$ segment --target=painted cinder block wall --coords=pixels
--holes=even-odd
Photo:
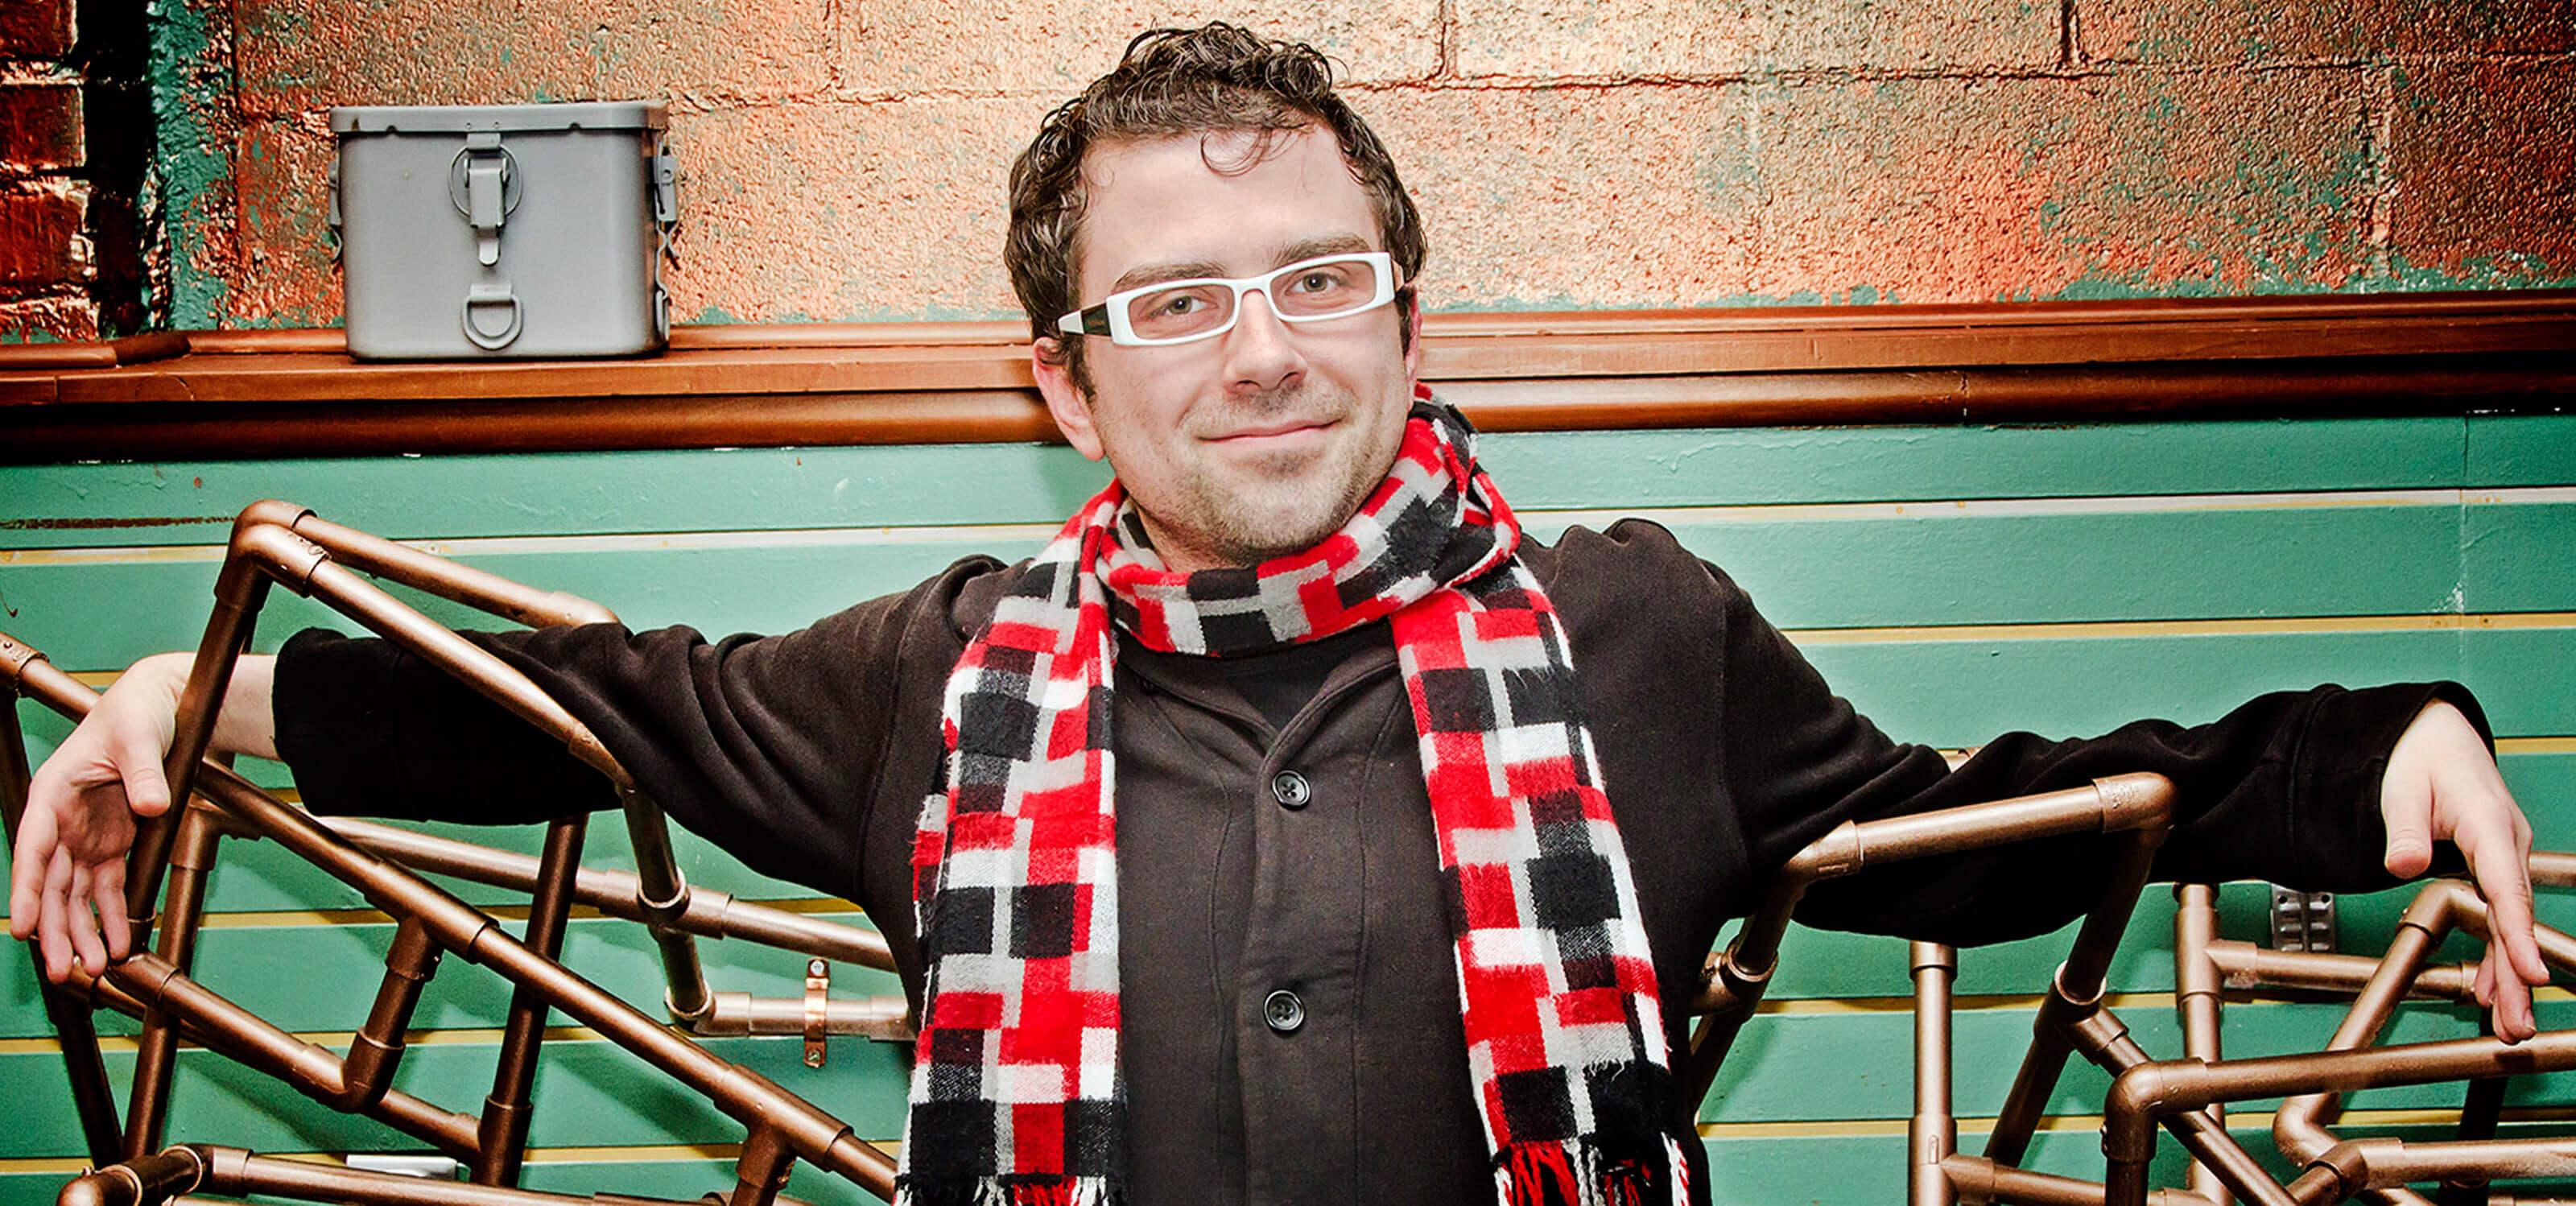
[[[152,35],[159,180],[169,245],[160,318],[181,327],[333,324],[342,312],[322,214],[331,104],[664,98],[672,102],[685,214],[675,313],[699,321],[902,320],[1015,315],[998,257],[1007,164],[1046,110],[1110,64],[1136,29],[1223,16],[1318,42],[1342,62],[1362,110],[1393,145],[1429,219],[1433,251],[1426,288],[1434,308],[1652,307],[1784,302],[1905,302],[2549,286],[2576,283],[2576,4],[2568,0],[1946,0],[1762,5],[1706,0],[1283,0],[1231,5],[1094,0],[963,6],[906,0],[535,0],[506,6],[460,0],[180,0],[160,7]]]

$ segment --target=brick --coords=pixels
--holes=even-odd
[[[398,0],[356,5],[336,0],[242,0],[237,9],[240,105],[246,117],[275,117],[337,105],[487,104],[550,101],[657,99],[726,105],[821,93],[830,85],[833,0],[749,0],[745,3],[672,5],[652,0],[531,0],[522,4],[493,4],[477,0]]]
[[[2437,271],[2453,282],[2504,288],[2576,282],[2576,136],[2576,63],[2534,64],[2420,64],[2407,67],[2399,83],[2390,134],[2390,171],[2395,186],[2391,212],[2392,248],[2402,265]]]
[[[0,191],[0,287],[42,288],[86,280],[89,269],[89,243],[83,232],[87,193],[84,185],[57,181],[10,187]]]
[[[1264,34],[1309,42],[1337,61],[1337,78],[1364,83],[1424,78],[1438,68],[1438,0],[1256,0],[1252,3],[1224,3],[1219,0],[1043,0],[1015,4],[958,5],[941,0],[889,0],[862,5],[839,53],[842,87],[862,96],[1001,91],[1066,99],[1115,65],[1131,37],[1149,28],[1196,25],[1221,16]]]
[[[687,321],[710,312],[741,321],[987,318],[1020,316],[999,258],[1007,214],[1007,169],[1052,101],[1034,98],[933,99],[709,113],[675,121],[674,139],[682,155],[680,269],[670,276],[676,318]]]
[[[87,296],[76,294],[59,294],[50,296],[0,300],[0,343],[60,342],[90,340],[100,337],[96,306]]]
[[[74,0],[9,0],[0,6],[0,59],[40,60],[59,60],[68,54],[74,40]]]
[[[2339,0],[2335,3],[2280,3],[2276,0],[2078,0],[2079,41],[2086,56],[2101,61],[2222,62],[2488,53],[2561,53],[2576,47],[2576,0]]]
[[[2317,96],[2310,80],[2177,77],[1886,81],[1861,84],[1646,86],[1519,91],[1445,90],[1386,97],[1381,125],[1425,211],[1432,254],[1426,287],[1434,307],[1687,306],[1748,300],[1944,302],[2111,293],[2244,292],[2339,285],[2367,265],[2366,149],[2359,101]]]
[[[1849,0],[1790,6],[1729,0],[1455,0],[1455,62],[1459,75],[1534,78],[1667,76],[1720,76],[1745,73],[1844,68],[1913,70],[2047,65],[2060,57],[2058,5],[2024,0],[1943,0],[1901,5]]]
[[[36,84],[0,84],[0,165],[23,171],[50,171],[81,166],[83,159],[83,127],[81,93],[76,85],[57,83]]]

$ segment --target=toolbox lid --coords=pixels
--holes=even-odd
[[[467,133],[480,131],[521,132],[584,130],[660,130],[668,128],[667,104],[661,100],[648,101],[559,103],[475,106],[337,106],[329,111],[330,128],[336,133]]]

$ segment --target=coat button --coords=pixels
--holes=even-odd
[[[1264,1019],[1269,1028],[1283,1035],[1295,1032],[1302,1027],[1305,1017],[1302,1002],[1294,993],[1286,990],[1279,990],[1269,994],[1264,1003]]]
[[[1291,770],[1283,770],[1275,774],[1269,785],[1276,802],[1289,809],[1301,809],[1311,800],[1311,786],[1301,774]]]

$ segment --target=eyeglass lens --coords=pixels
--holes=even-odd
[[[1308,320],[1334,317],[1366,308],[1376,293],[1375,269],[1368,261],[1355,259],[1299,265],[1270,281],[1264,291],[1276,313],[1290,320]],[[1150,340],[1175,339],[1216,330],[1233,322],[1240,294],[1233,283],[1224,281],[1183,282],[1140,294],[1127,302],[1129,325],[1139,337]]]

